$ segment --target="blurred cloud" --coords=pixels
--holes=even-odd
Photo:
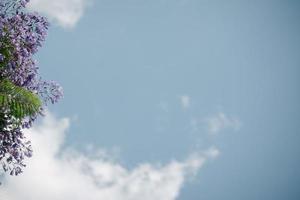
[[[112,159],[103,151],[94,150],[93,154],[88,155],[71,148],[62,148],[70,122],[69,118],[58,119],[48,113],[47,116],[40,125],[26,132],[26,133],[32,141],[35,150],[33,158],[28,161],[28,166],[23,174],[17,177],[6,177],[3,185],[0,191],[0,199],[11,200],[66,200],[70,199],[75,200],[149,200],[174,200],[178,197],[180,190],[187,178],[195,175],[207,159],[214,158],[219,155],[218,149],[212,147],[206,151],[191,154],[188,158],[183,161],[174,160],[164,165],[160,164],[143,163],[130,170],[120,164]]]
[[[180,95],[180,101],[182,106],[184,110],[188,109],[190,106],[190,96],[186,95],[182,95],[181,97]]]
[[[40,12],[48,16],[49,18],[57,23],[64,28],[74,28],[77,23],[83,15],[85,10],[92,0],[31,0],[29,4],[29,9],[39,12]]]
[[[217,148],[213,146],[214,147],[210,147],[206,152],[205,150],[205,155],[208,157],[215,158],[219,156],[220,154],[219,148],[218,150]]]
[[[208,128],[209,133],[214,134],[216,134],[220,132],[225,129],[231,129],[236,130],[236,131],[240,129],[241,125],[241,123],[239,119],[234,117],[228,116],[224,113],[222,112],[220,112],[216,114],[205,120],[206,123]]]

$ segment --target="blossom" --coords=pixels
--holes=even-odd
[[[29,0],[1,0],[0,5],[0,96],[2,100],[0,98],[0,163],[5,171],[10,171],[10,175],[17,175],[22,172],[24,165],[23,161],[25,157],[30,157],[32,152],[30,144],[26,139],[21,129],[30,128],[38,116],[49,103],[56,103],[63,95],[62,89],[55,81],[45,81],[39,76],[37,62],[33,59],[33,55],[36,54],[46,38],[49,24],[46,18],[36,13],[30,13],[23,11]],[[16,87],[28,97],[22,99],[19,94],[7,93],[4,87],[5,83],[9,83],[10,92]],[[22,100],[27,100],[26,105],[27,109],[22,108],[22,104],[13,100],[17,97]],[[33,99],[35,107],[27,102]],[[5,101],[13,102],[17,105],[11,105]],[[14,106],[18,107],[18,112],[14,112]],[[27,114],[21,113],[26,109]]]

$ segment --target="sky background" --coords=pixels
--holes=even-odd
[[[40,144],[53,164],[43,172],[46,180],[53,181],[53,185],[37,186],[55,192],[48,195],[49,199],[80,199],[80,190],[90,191],[95,197],[86,198],[100,200],[107,194],[106,200],[220,200],[287,199],[300,200],[300,120],[299,91],[300,59],[300,1],[286,0],[235,1],[173,0],[32,0],[31,9],[40,11],[49,17],[52,23],[46,43],[37,55],[41,73],[45,79],[57,80],[64,87],[64,99],[58,104],[49,108],[49,115],[32,133],[33,141],[40,141],[33,150],[38,153]],[[86,188],[78,183],[75,187],[59,187],[60,178],[79,180],[97,180],[98,176],[89,174],[89,179],[81,166],[90,161],[98,163],[88,168],[108,178],[111,185],[118,185],[120,176],[130,184],[133,179],[138,181],[134,192],[122,193],[117,189],[106,193],[97,187],[112,187],[101,179],[99,185],[88,181],[91,187]],[[12,191],[17,189],[25,200],[35,200],[43,194],[21,190],[23,184],[31,184],[35,166],[43,161],[34,160],[32,168],[29,161],[27,174],[18,179],[8,178],[3,195],[10,200],[19,199]],[[71,174],[58,176],[62,172],[53,172],[53,177],[47,177],[45,173],[61,166]],[[114,175],[101,171],[103,164],[110,173],[119,167],[127,172]],[[140,169],[145,174],[156,174],[157,179],[147,179],[142,175],[135,175]],[[49,146],[51,153],[44,146],[51,142],[56,143],[55,147]],[[101,152],[100,158],[89,158],[96,152]],[[76,190],[77,197],[67,196]],[[48,136],[41,140],[38,132]],[[124,195],[111,197],[117,193]],[[125,186],[121,184],[122,192]]]

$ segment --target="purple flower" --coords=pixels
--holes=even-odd
[[[0,107],[0,162],[5,172],[9,171],[11,175],[17,175],[22,172],[22,167],[25,166],[23,162],[24,158],[32,156],[32,150],[29,142],[25,138],[22,129],[31,127],[33,123],[49,102],[56,103],[63,95],[62,88],[56,83],[52,81],[46,82],[39,76],[37,63],[32,57],[42,45],[46,38],[49,25],[48,20],[37,13],[30,13],[23,11],[29,0],[0,0],[0,80],[7,79],[17,86],[21,87],[39,96],[43,104],[39,111],[35,114],[22,119],[18,119],[10,113],[10,109]]]
[[[1,63],[4,59],[4,56],[0,53],[0,61]]]

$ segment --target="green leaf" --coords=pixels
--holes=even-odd
[[[15,85],[10,81],[6,79],[0,81],[0,107],[8,109],[12,115],[16,118],[21,119],[27,116],[33,116],[38,113],[42,105],[42,103],[38,95],[33,93],[30,91],[24,88]]]

